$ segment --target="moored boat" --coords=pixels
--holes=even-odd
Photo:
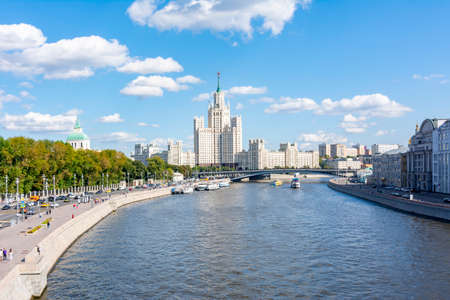
[[[210,183],[212,184],[208,184],[206,188],[207,191],[210,191],[219,189],[219,185],[216,183]]]
[[[276,180],[272,182],[272,185],[275,186],[281,186],[282,185],[282,181],[278,180]]]
[[[198,184],[195,188],[195,190],[199,191],[203,191],[206,190],[207,186],[206,184]]]
[[[299,178],[295,177],[294,177],[291,182],[290,187],[295,189],[300,188],[300,183]]]
[[[222,181],[224,182],[220,182],[219,185],[220,188],[227,187],[231,186],[230,185],[230,183],[228,182]]]
[[[185,194],[193,193],[194,189],[193,190],[192,186],[185,186],[184,188],[183,186],[182,193]]]

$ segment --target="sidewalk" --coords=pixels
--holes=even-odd
[[[58,227],[71,219],[74,213],[75,218],[84,212],[91,209],[91,203],[81,203],[78,208],[75,208],[71,205],[65,205],[52,210],[52,214],[47,215],[44,210],[41,218],[37,215],[29,216],[27,220],[21,221],[17,225],[5,228],[0,231],[0,248],[5,248],[9,251],[11,247],[13,251],[13,261],[0,261],[0,278],[2,278],[31,251],[36,251],[36,245],[38,245],[40,241],[52,232]],[[43,222],[48,218],[52,218],[49,229],[47,229],[47,225],[42,225],[41,228],[32,234],[27,234],[26,232],[36,226]],[[100,204],[94,204],[94,207]]]

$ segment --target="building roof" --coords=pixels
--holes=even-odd
[[[67,138],[67,142],[74,141],[78,141],[89,140],[88,136],[85,133],[84,134],[80,125],[79,119],[77,118],[74,126],[74,130]]]
[[[408,152],[408,148],[403,146],[401,146],[397,149],[394,149],[386,152],[381,155],[391,155],[404,153]]]

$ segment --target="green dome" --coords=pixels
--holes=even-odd
[[[67,138],[67,142],[71,141],[75,141],[88,140],[88,139],[87,135],[81,132],[73,132],[75,133],[71,133]]]

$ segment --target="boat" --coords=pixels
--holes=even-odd
[[[192,186],[186,186],[182,188],[182,193],[184,194],[188,194],[193,193],[194,189],[193,190]]]
[[[207,186],[206,184],[198,184],[195,188],[195,190],[199,191],[203,191],[206,190]]]
[[[212,184],[208,184],[206,188],[207,191],[210,191],[219,189],[219,185],[216,183],[210,183]]]
[[[219,185],[220,188],[227,187],[231,186],[230,185],[230,183],[228,182],[220,182]]]
[[[295,189],[300,188],[300,183],[299,178],[295,177],[294,177],[291,182],[290,187]]]
[[[282,184],[283,183],[279,180],[276,180],[272,182],[272,185],[275,186],[281,186]]]
[[[172,188],[171,191],[172,194],[182,194],[183,192],[183,187],[179,186]]]

